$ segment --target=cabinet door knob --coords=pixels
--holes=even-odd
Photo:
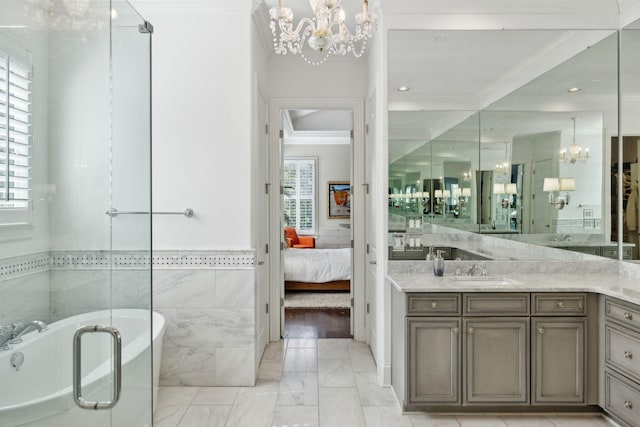
[[[474,333],[474,328],[472,327],[471,326],[468,330],[469,333],[472,334]]]
[[[632,314],[630,313],[625,312],[624,314],[624,318],[627,320],[632,320],[633,318]]]
[[[559,301],[561,302],[557,302],[557,307],[560,308],[564,308],[564,302]]]
[[[540,334],[544,334],[545,331],[544,328],[539,328],[538,331]]]
[[[629,409],[633,409],[633,405],[632,402],[628,401],[625,401],[624,404],[625,407]]]
[[[457,334],[459,333],[459,329],[456,327],[457,328],[453,328],[453,333]]]
[[[633,358],[633,354],[631,352],[627,351],[624,352],[624,357],[628,359],[632,359]]]
[[[438,307],[438,303],[436,302],[431,302],[431,309],[432,307],[434,309]]]

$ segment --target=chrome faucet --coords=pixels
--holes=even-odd
[[[572,239],[570,234],[568,234],[560,236],[560,240],[563,241],[571,241]]]
[[[14,323],[9,326],[0,327],[0,350],[8,350],[8,344],[16,344],[22,342],[22,335],[28,331],[35,328],[38,332],[42,332],[48,329],[47,325],[44,322],[37,320],[21,323]]]

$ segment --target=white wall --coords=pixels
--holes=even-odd
[[[320,237],[316,244],[322,245],[322,230],[328,228],[336,228],[343,224],[349,224],[349,219],[331,219],[327,218],[328,214],[327,207],[328,198],[327,189],[327,181],[350,181],[351,159],[351,150],[350,145],[329,145],[325,144],[321,145],[314,144],[304,145],[292,145],[284,144],[284,157],[318,157],[317,172],[317,185],[318,205],[316,214],[318,219],[318,228],[317,232]]]
[[[349,57],[332,57],[320,66],[312,66],[304,62],[300,57],[274,56],[268,62],[268,93],[271,98],[295,98],[304,99],[351,98],[358,97],[364,99],[367,93],[367,70],[365,61],[357,61]]]
[[[196,215],[192,218],[161,216],[154,218],[154,249],[248,249],[251,245],[251,111],[252,73],[250,0],[234,2],[191,2],[189,6],[154,4],[146,1],[134,2],[142,14],[156,29],[153,38],[153,206],[156,211],[171,211],[192,208]]]

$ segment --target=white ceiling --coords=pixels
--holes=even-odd
[[[472,112],[490,106],[495,109],[545,109],[593,111],[603,95],[615,92],[615,57],[609,57],[613,51],[603,49],[599,54],[581,55],[580,61],[571,61],[562,66],[568,59],[594,46],[614,32],[621,19],[619,13],[625,13],[627,22],[634,14],[640,18],[640,0],[369,0],[370,9],[382,15],[388,32],[389,92],[389,110],[407,112],[403,114],[389,114],[389,140],[406,141],[404,150],[413,145],[411,141],[437,137],[470,116]],[[284,0],[284,4],[293,8],[295,18],[312,13],[308,0]],[[535,28],[535,30],[475,31],[471,33],[462,28],[495,28],[500,19],[508,23],[508,28]],[[348,18],[361,10],[361,0],[341,0]],[[418,118],[423,110],[470,110],[455,113],[441,114]],[[567,95],[566,88],[578,85],[583,89],[578,95]],[[409,92],[401,93],[394,90],[402,84],[412,88]],[[267,8],[277,5],[278,0],[263,0]],[[545,30],[541,28],[553,28],[554,23],[561,23],[555,28],[573,28],[573,30]],[[602,29],[586,31],[580,28]]]

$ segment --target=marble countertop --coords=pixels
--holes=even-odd
[[[513,274],[482,276],[457,276],[453,275],[438,277],[428,273],[390,273],[388,277],[392,285],[401,292],[590,292],[602,294],[618,298],[636,304],[640,304],[640,284],[638,278],[628,277],[612,274],[564,274],[560,273],[544,274]]]

